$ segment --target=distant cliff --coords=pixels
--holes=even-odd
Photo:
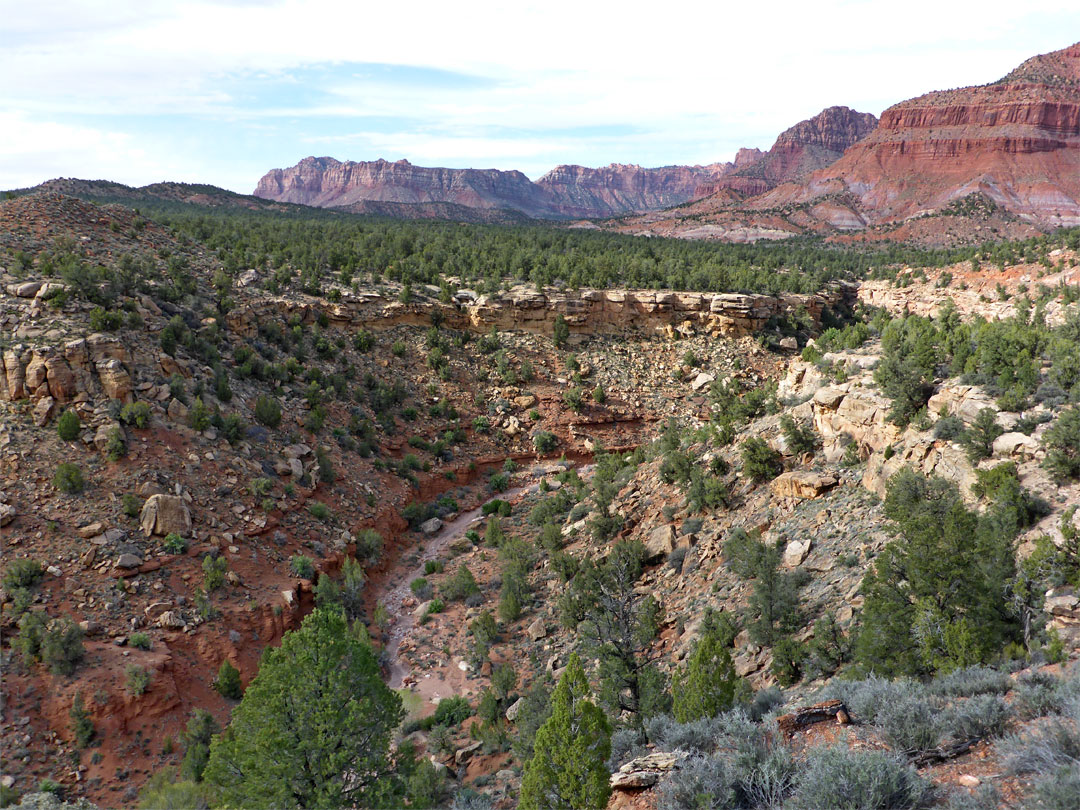
[[[597,169],[575,166],[558,166],[535,183],[518,171],[416,167],[407,161],[342,162],[328,157],[308,157],[289,169],[272,169],[259,182],[254,195],[265,199],[324,207],[363,209],[362,203],[391,203],[429,208],[433,203],[445,203],[477,209],[501,209],[541,218],[609,217],[673,206],[695,199],[699,188],[732,170],[735,164],[650,168],[615,164]]]

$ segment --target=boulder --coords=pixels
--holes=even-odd
[[[5,527],[13,522],[17,514],[15,508],[9,504],[0,504],[0,527]]]
[[[790,471],[782,474],[773,480],[770,485],[773,492],[777,497],[791,497],[801,499],[808,499],[817,498],[837,484],[837,480],[833,475],[808,471]]]
[[[789,567],[797,567],[803,563],[811,550],[812,542],[811,537],[807,537],[802,540],[794,540],[788,543],[783,554],[783,564]]]
[[[827,386],[817,390],[813,396],[813,401],[816,405],[829,410],[836,410],[847,393],[837,387]]]
[[[114,565],[117,568],[130,569],[137,568],[143,563],[143,559],[138,555],[130,553],[124,553],[119,556]]]
[[[157,617],[156,624],[160,627],[170,629],[176,629],[183,628],[186,624],[182,614],[177,610],[166,610]]]
[[[98,364],[97,367],[100,381],[107,397],[126,403],[132,401],[133,390],[131,377],[124,368],[120,360],[115,358],[110,358]]]
[[[508,722],[514,722],[519,714],[523,706],[523,699],[519,697],[512,705],[508,707],[505,713],[505,716]]]
[[[98,427],[95,433],[93,441],[95,448],[100,452],[104,452],[107,450],[111,435],[114,429],[120,430],[122,437],[125,433],[119,422],[106,422]]]
[[[442,529],[443,525],[442,520],[436,517],[435,517],[423,522],[420,527],[422,533],[427,536],[430,536],[435,534]]]
[[[140,523],[145,536],[158,535],[164,535],[175,533],[182,536],[187,535],[192,530],[192,523],[190,513],[186,504],[180,496],[157,494],[149,497],[143,506],[140,517]]]
[[[715,380],[715,376],[705,372],[700,372],[692,382],[691,385],[692,390],[696,392],[709,385]]]
[[[104,527],[100,520],[80,527],[76,530],[78,535],[83,539],[89,539],[103,533],[104,531]]]
[[[474,753],[481,749],[483,742],[477,741],[454,751],[454,758],[455,765],[461,765],[471,759]]]
[[[1034,438],[1018,432],[1011,432],[1003,434],[993,441],[993,455],[999,457],[1032,457],[1040,448],[1039,442]]]
[[[526,631],[528,638],[532,641],[538,641],[546,637],[547,633],[546,627],[542,618],[538,618],[529,625]]]
[[[677,538],[677,533],[674,526],[670,524],[653,529],[645,543],[645,562],[652,563],[663,559],[674,550]]]
[[[47,424],[54,411],[55,401],[51,396],[45,396],[37,401],[32,413],[33,423],[38,427],[42,427]]]

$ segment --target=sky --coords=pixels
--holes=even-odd
[[[265,171],[315,155],[347,160],[408,159],[413,164],[521,170],[534,180],[559,163],[599,166],[615,162],[644,165],[701,164],[730,160],[741,146],[767,149],[783,129],[837,103],[877,114],[890,105],[925,92],[994,81],[1033,54],[1059,49],[1080,39],[1080,4],[1075,0],[910,0],[802,0],[765,3],[520,0],[437,2],[351,0],[0,0],[0,189],[31,186],[54,177],[115,180],[132,186],[167,180],[208,183],[249,194]]]

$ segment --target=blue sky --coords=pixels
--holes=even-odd
[[[521,170],[534,179],[559,163],[660,165],[730,160],[740,146],[767,148],[781,130],[835,103],[878,114],[890,104],[927,91],[993,81],[1029,56],[1080,40],[1080,5],[1073,0],[955,0],[911,0],[899,6],[870,0],[829,0],[732,5],[674,0],[665,4],[567,2],[370,3],[329,0],[112,0],[105,2],[0,0],[0,188],[27,186],[58,176],[110,179],[137,185],[164,180],[208,182],[248,194],[264,171],[317,154],[357,160],[406,158],[417,164]]]

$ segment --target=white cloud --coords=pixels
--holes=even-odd
[[[1080,10],[1074,0],[911,0],[902,8],[872,0],[787,0],[766,5],[687,2],[655,3],[475,0],[466,4],[401,0],[395,4],[333,0],[231,0],[112,0],[108,3],[68,0],[45,4],[0,0],[5,37],[0,43],[0,106],[25,124],[78,127],[89,144],[111,144],[135,130],[124,119],[169,114],[183,130],[185,116],[252,122],[259,119],[378,116],[416,119],[421,123],[411,132],[375,133],[358,121],[356,143],[429,163],[459,157],[510,169],[512,160],[553,156],[580,163],[598,144],[612,149],[612,160],[668,154],[661,162],[708,162],[729,157],[737,144],[767,147],[778,131],[835,103],[876,113],[891,103],[934,89],[994,80],[1036,51],[1064,46],[1080,27]],[[295,99],[252,110],[233,97],[237,76],[277,76],[320,64],[358,62],[429,67],[487,77],[495,86],[435,88],[346,79],[318,89],[332,98],[316,107],[298,106]],[[195,145],[184,155],[172,155],[165,139],[129,140],[123,146],[133,157],[124,176],[153,169],[176,170],[219,183],[221,167]],[[1,143],[0,187],[16,174],[41,176],[59,165],[85,176],[79,158],[108,169],[107,150],[72,145],[66,154],[22,153],[22,163],[13,160],[17,145]],[[608,142],[567,138],[556,130],[608,125],[636,132]],[[249,188],[265,166],[235,166],[230,173]],[[498,127],[525,133],[511,141],[483,133]],[[102,131],[90,130],[86,116],[103,116]],[[343,158],[366,159],[373,154],[341,154]]]

